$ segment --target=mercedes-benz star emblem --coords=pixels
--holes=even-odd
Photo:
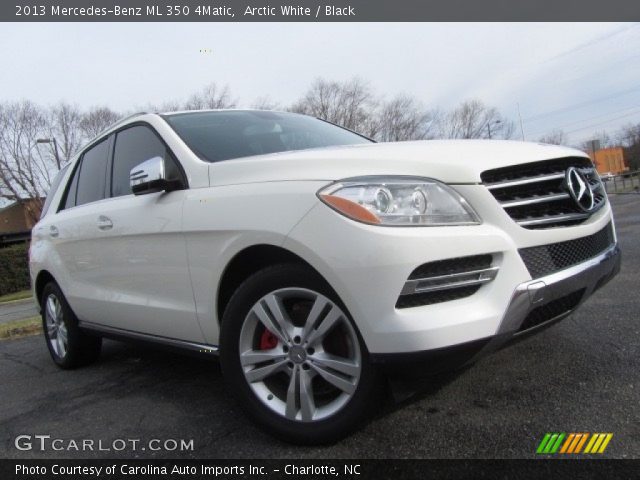
[[[296,364],[300,364],[305,362],[307,358],[306,352],[302,347],[298,346],[292,346],[289,352],[289,359]]]
[[[569,167],[565,174],[565,180],[567,189],[571,197],[582,210],[586,212],[593,210],[595,203],[594,194],[585,175],[575,167]]]

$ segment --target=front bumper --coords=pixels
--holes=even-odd
[[[585,262],[547,276],[522,283],[516,287],[497,333],[493,336],[443,348],[418,352],[404,353],[372,354],[372,361],[383,366],[387,370],[398,372],[414,377],[458,368],[525,336],[539,331],[551,325],[572,313],[585,300],[614,277],[620,271],[621,255],[619,247],[615,244],[601,254]]]
[[[554,244],[591,236],[605,229],[612,221],[611,210],[608,203],[582,225],[544,230],[527,230],[516,225],[504,211],[500,214],[490,193],[481,185],[457,186],[473,204],[483,220],[482,225],[448,227],[400,228],[365,225],[348,219],[322,204],[317,204],[290,232],[283,246],[311,264],[334,289],[351,315],[370,353],[376,358],[388,354],[407,354],[446,349],[451,346],[489,342],[492,338],[518,329],[518,319],[526,318],[534,308],[554,299],[557,274],[551,275],[541,292],[542,300],[523,309],[523,299],[517,289],[533,290],[543,278],[532,277],[520,253],[521,249]],[[492,255],[491,267],[498,267],[497,273],[492,280],[481,285],[476,292],[463,298],[397,309],[397,303],[412,273],[419,266],[442,260],[481,255]],[[592,285],[583,292],[580,302],[594,290]],[[582,261],[566,271],[575,272],[575,268],[591,261]],[[592,255],[604,252],[605,247]]]

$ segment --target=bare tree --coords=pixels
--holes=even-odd
[[[591,137],[593,139],[598,140],[600,144],[600,148],[607,148],[611,147],[615,145],[615,141],[609,134],[606,130],[601,130],[593,133]]]
[[[636,170],[640,169],[640,123],[635,124],[627,124],[621,129],[618,135],[618,143],[624,147],[625,155],[625,159],[628,165],[631,170]]]
[[[164,102],[158,107],[149,109],[148,111],[165,112],[173,112],[178,111],[183,109],[183,105],[180,101],[176,100],[169,100]]]
[[[278,110],[283,109],[279,102],[275,101],[267,95],[256,98],[250,107],[260,110]]]
[[[556,145],[565,145],[568,143],[568,139],[564,131],[559,129],[555,129],[546,134],[539,138],[538,142],[542,143]]]
[[[37,148],[36,139],[46,136],[48,132],[47,117],[38,106],[28,101],[0,104],[0,197],[10,201],[14,201],[25,204],[31,202],[36,207],[27,210],[36,220],[49,187],[52,173],[57,170],[55,162],[50,154],[44,154]]]
[[[465,101],[456,108],[442,117],[440,123],[440,134],[441,138],[464,139],[505,138],[509,138],[513,135],[514,127],[513,122],[503,117],[496,108],[487,106],[479,100],[475,99]]]
[[[87,141],[98,135],[107,128],[118,120],[122,116],[104,105],[103,107],[93,107],[83,114],[78,126]]]
[[[640,145],[640,123],[634,124],[630,123],[622,127],[618,135],[618,143],[626,147],[629,147],[635,145]]]
[[[377,114],[378,118],[379,128],[375,138],[380,141],[387,142],[410,140],[420,140],[434,137],[433,134],[434,119],[437,117],[435,112],[426,111],[419,101],[413,97],[406,95],[399,95],[388,101],[383,102]]]
[[[184,108],[188,110],[211,109],[217,109],[232,108],[236,106],[237,101],[232,98],[229,87],[225,85],[221,87],[215,83],[211,83],[202,89],[200,92],[192,94],[188,99],[184,105]]]
[[[80,127],[82,116],[79,107],[61,102],[50,110],[48,117],[49,129],[49,137],[55,138],[59,149],[62,162],[69,161],[82,145],[84,139]],[[53,155],[57,154],[52,150],[55,148],[53,144],[50,145]]]
[[[314,116],[328,121],[371,137],[375,136],[379,129],[379,124],[374,112],[377,106],[377,102],[373,93],[368,84],[357,78],[344,82],[336,82],[318,78],[303,97],[291,106],[292,111]]]
[[[604,130],[600,131],[593,132],[589,139],[584,141],[576,147],[588,153],[594,153],[594,149],[596,150],[610,147],[614,146],[615,143],[611,136]]]

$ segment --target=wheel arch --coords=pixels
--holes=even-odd
[[[218,286],[216,308],[218,322],[221,322],[225,310],[231,297],[237,288],[248,278],[255,273],[269,266],[285,263],[290,263],[303,265],[311,269],[326,282],[329,287],[333,289],[327,280],[314,267],[301,257],[283,247],[267,244],[259,244],[247,247],[235,254],[225,267]]]
[[[49,271],[45,270],[41,270],[37,275],[34,284],[34,288],[36,299],[37,304],[40,310],[42,307],[41,303],[41,299],[44,288],[46,284],[52,281],[57,283],[54,277]]]

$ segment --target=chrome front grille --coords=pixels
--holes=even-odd
[[[606,198],[604,188],[590,160],[586,158],[571,157],[524,164],[485,171],[480,175],[483,183],[509,215],[518,225],[530,229],[561,227],[579,224],[586,220],[605,203]],[[575,170],[573,178],[578,181],[567,180],[571,170]],[[580,191],[579,181],[584,181],[585,189]]]

